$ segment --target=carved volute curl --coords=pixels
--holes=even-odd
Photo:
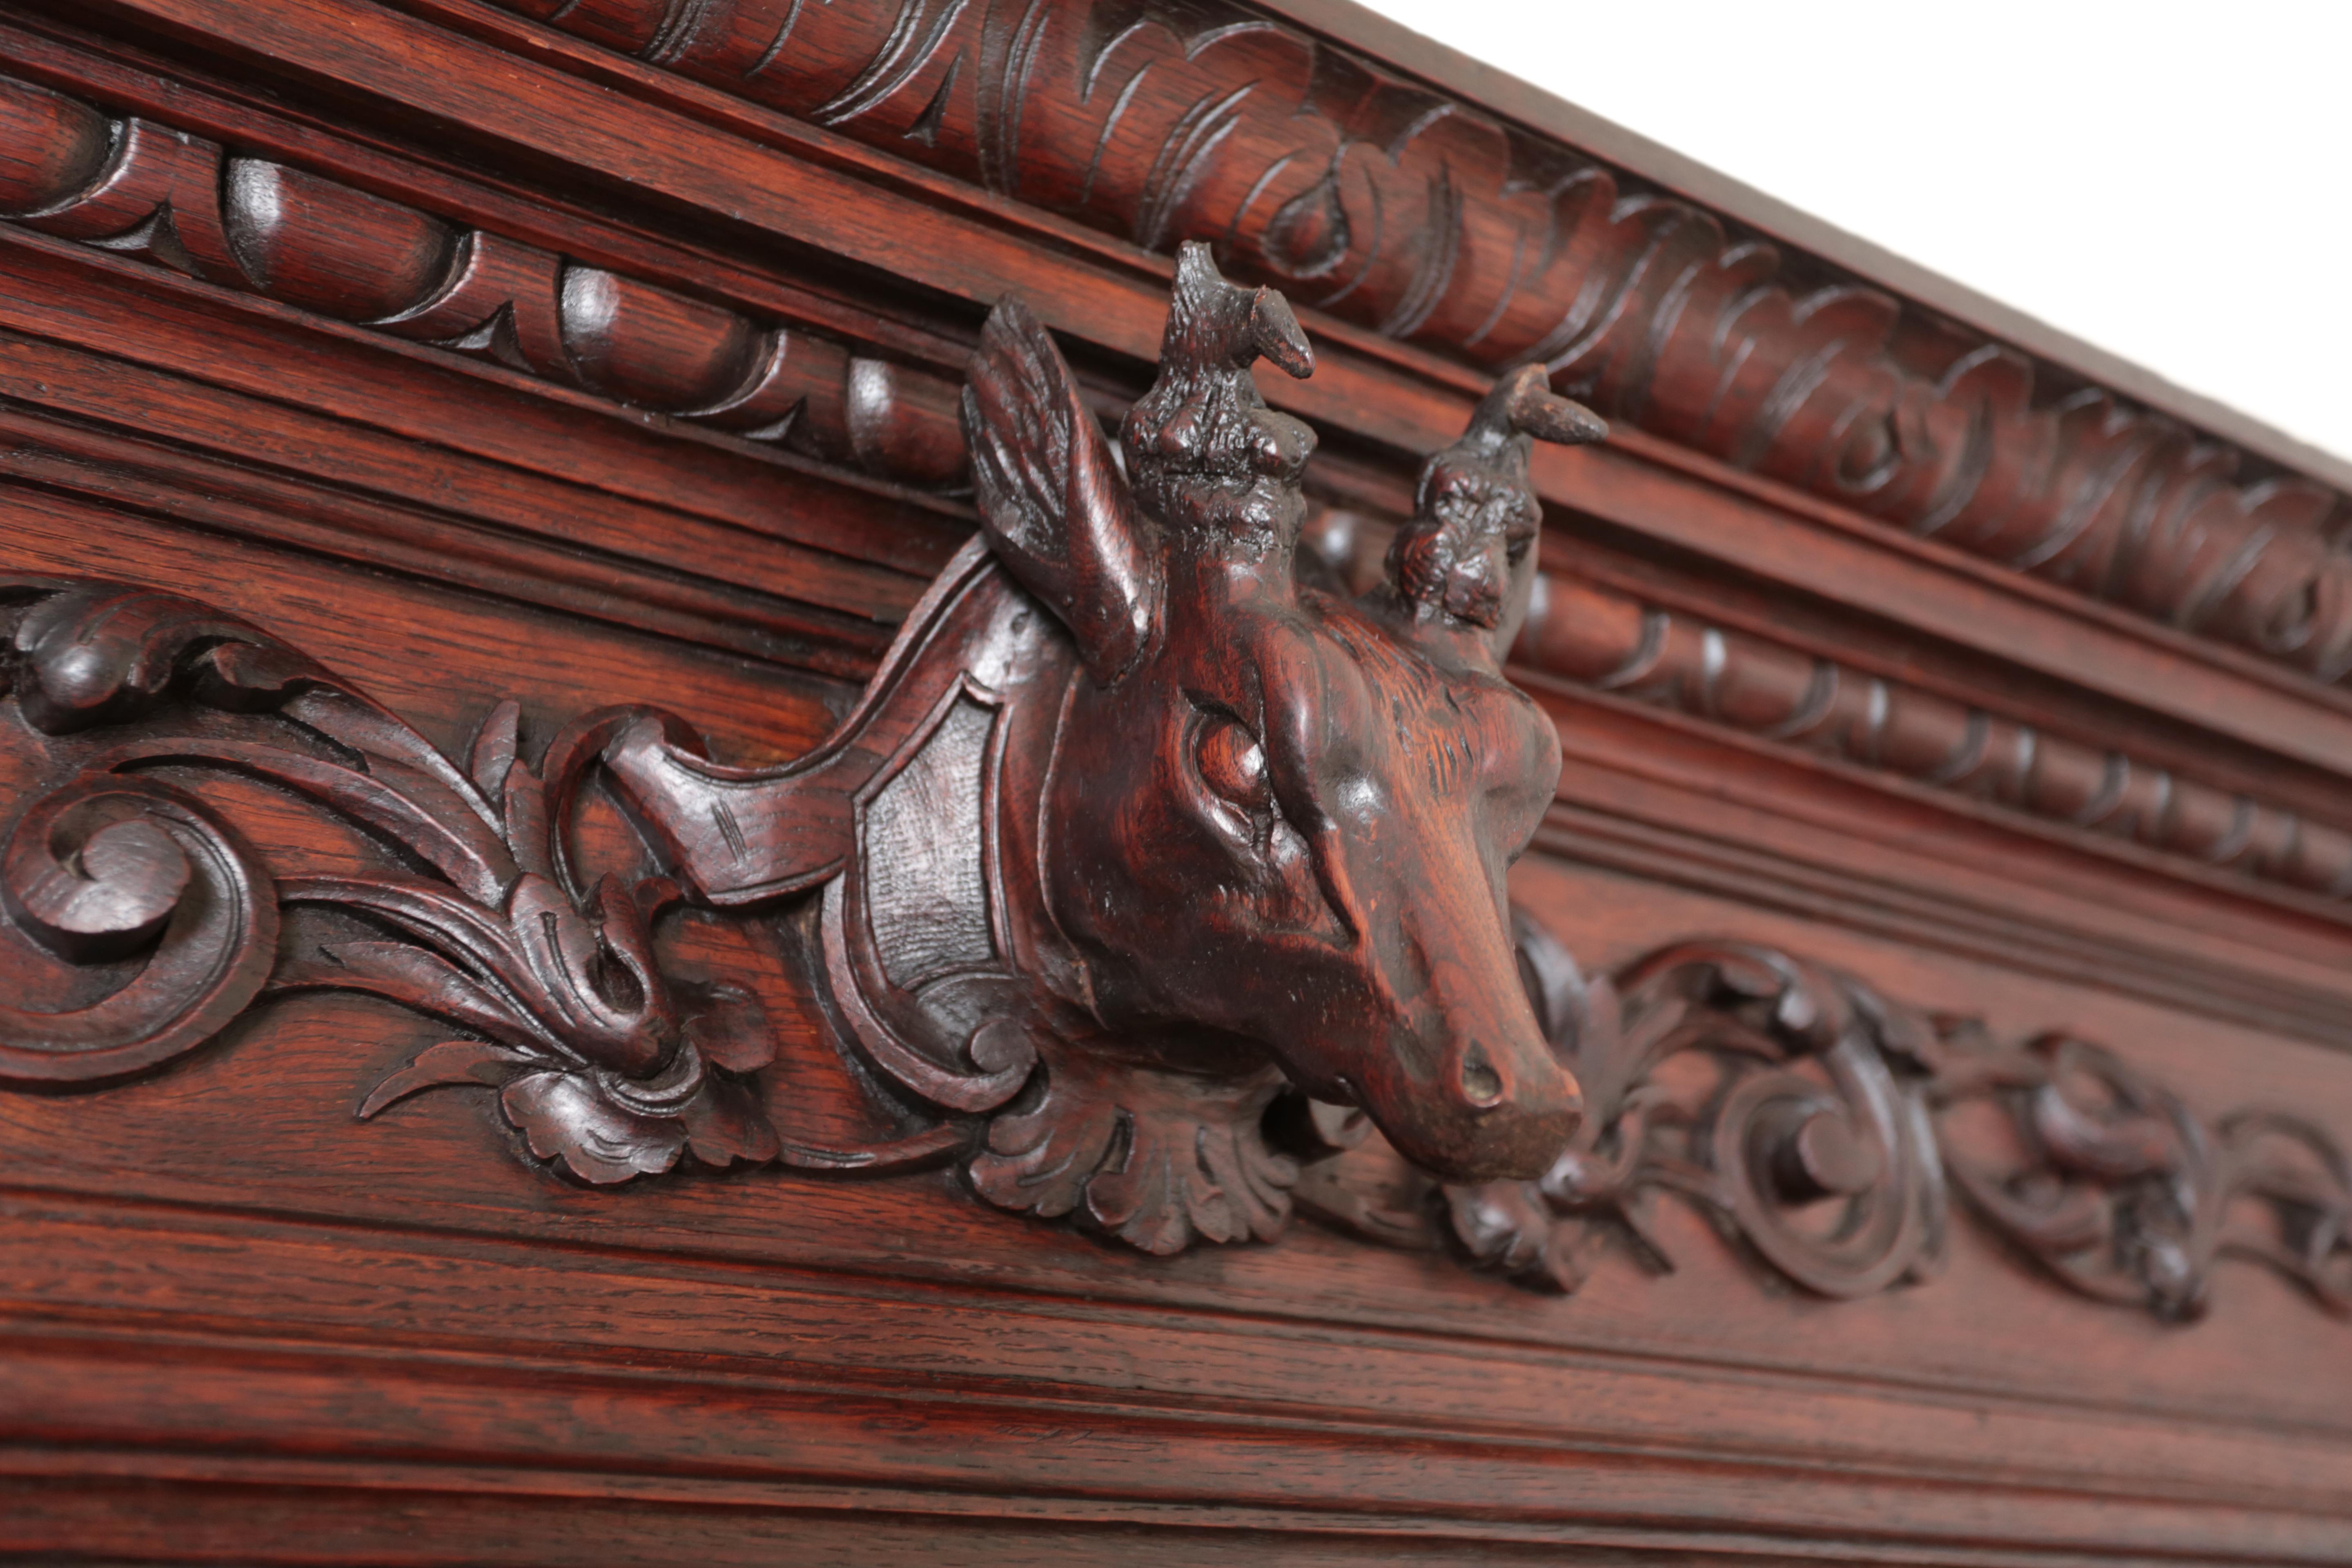
[[[1440,1201],[1446,1226],[1471,1260],[1549,1289],[1573,1289],[1581,1280],[1595,1232],[1618,1231],[1654,1266],[1672,1266],[1644,1221],[1650,1192],[1669,1190],[1702,1205],[1780,1273],[1822,1295],[1859,1298],[1923,1276],[1940,1255],[1947,1204],[1927,1101],[1915,1062],[1925,1047],[1916,1021],[1847,977],[1752,943],[1697,942],[1660,951],[1615,975],[1585,979],[1554,939],[1523,918],[1519,950],[1554,1037],[1587,1082],[1594,1116],[1538,1183],[1446,1188]]]

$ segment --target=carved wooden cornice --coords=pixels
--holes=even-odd
[[[13,70],[121,113],[155,118],[242,150],[726,310],[759,326],[801,326],[935,392],[954,380],[977,312],[1010,289],[1035,288],[1042,317],[1087,344],[1091,391],[1115,408],[1151,354],[1167,263],[1113,234],[910,162],[888,138],[870,144],[478,0],[257,0],[234,27],[193,0],[99,0],[110,23],[94,34],[71,9],[37,5],[4,24]],[[1820,599],[2080,692],[2083,712],[2119,699],[2158,722],[2206,730],[2231,754],[2232,788],[2265,795],[2263,752],[2302,773],[2273,804],[2325,819],[2315,769],[2352,772],[2352,706],[2290,668],[1876,522],[1863,511],[1618,422],[1619,438],[1582,452],[1538,455],[1537,489],[1571,531],[1622,531],[1643,550],[1684,553],[1776,592]],[[556,412],[594,406],[644,431],[630,465],[658,469],[663,503],[723,511],[730,526],[786,530],[829,509],[798,505],[795,484],[837,485],[852,469],[796,467],[791,453],[541,380],[548,407],[509,422],[501,398],[459,384],[438,392],[454,409],[425,438],[569,478]],[[1470,365],[1325,313],[1309,319],[1327,352],[1318,378],[1280,389],[1276,401],[1316,422],[1350,463],[1389,468],[1454,426],[1485,382]],[[827,619],[709,578],[636,595],[623,573],[559,591],[557,556],[528,548],[503,519],[470,544],[513,560],[491,590],[614,616],[618,605],[677,635],[838,673],[870,668],[872,632]],[[355,346],[371,337],[410,363],[448,356],[364,327],[321,333],[344,344],[313,385],[347,419],[358,384],[388,373]],[[354,531],[334,552],[484,584],[493,574]],[[265,311],[198,303],[210,285],[186,284],[188,304],[287,339],[298,330]],[[518,94],[472,95],[449,85],[485,70],[511,77]],[[9,308],[36,334],[80,331],[42,313],[35,298]],[[110,278],[100,260],[89,287],[144,297],[173,292]],[[37,246],[0,239],[46,276],[68,270]],[[274,512],[247,510],[236,526],[286,536]],[[176,510],[215,509],[176,472]],[[715,558],[680,542],[641,553],[677,561]],[[226,360],[193,374],[256,388]],[[676,481],[693,470],[726,478],[700,493]],[[860,584],[904,605],[906,584]],[[654,475],[634,471],[600,488],[635,488]],[[803,562],[812,574],[838,569],[820,553]],[[929,499],[932,523],[961,510]]]
[[[1205,238],[1234,269],[1293,289],[1304,304],[1486,368],[1543,362],[1559,385],[1644,431],[2154,618],[2261,652],[2334,683],[2352,669],[2352,566],[2334,543],[2345,502],[2332,489],[2262,464],[2178,421],[2139,410],[1822,265],[1752,237],[1696,205],[1658,194],[1569,147],[1513,127],[1240,5],[1157,7],[1127,0],[902,0],[808,7],[789,0],[680,6],[665,0],[499,0],[509,11],[1157,250]]]
[[[991,317],[961,405],[986,530],[944,570],[834,736],[781,767],[727,766],[676,717],[644,707],[591,710],[530,753],[516,703],[495,706],[458,757],[267,631],[158,588],[22,577],[0,584],[9,633],[0,679],[33,779],[0,857],[7,917],[0,1080],[52,1089],[118,1083],[208,1046],[255,1006],[289,991],[359,991],[436,1020],[448,1034],[372,1088],[362,1119],[436,1086],[487,1086],[536,1161],[601,1185],[698,1163],[882,1174],[949,1161],[992,1205],[1091,1226],[1151,1253],[1279,1236],[1295,1208],[1387,1245],[1449,1248],[1532,1284],[1572,1289],[1597,1237],[1619,1235],[1662,1265],[1646,1205],[1662,1190],[1697,1203],[1775,1271],[1822,1295],[1855,1298],[1920,1279],[1940,1258],[1952,1194],[2028,1258],[2091,1297],[2194,1316],[2224,1254],[2270,1264],[2335,1311],[2352,1311],[2352,1167],[2328,1131],[2268,1108],[2208,1120],[2109,1050],[2063,1033],[2008,1047],[1969,1017],[1928,1016],[1844,975],[1752,942],[1694,941],[1589,981],[1546,931],[1501,908],[1503,869],[1537,833],[1559,767],[1551,723],[1498,672],[1536,584],[1532,441],[1592,441],[1601,425],[1529,373],[1500,381],[1460,441],[1432,458],[1376,585],[1349,599],[1294,578],[1311,433],[1258,396],[1251,361],[1311,374],[1312,349],[1278,293],[1227,284],[1195,246],[1185,251],[1158,382],[1128,416],[1118,462],[1053,341],[1016,300]],[[663,920],[683,901],[773,925],[830,1024],[829,1063],[897,1131],[868,1142],[811,1143],[790,1130],[801,1074],[743,984],[689,974],[665,953]],[[319,828],[263,847],[222,780],[265,783]],[[632,848],[580,830],[619,801],[643,840]]]
[[[49,89],[0,76],[0,147],[9,152],[0,220],[443,352],[477,359],[686,425],[702,425],[910,486],[960,488],[968,472],[952,380],[865,353],[801,322],[718,305],[467,222],[463,214],[440,216],[134,115],[114,117]],[[1531,668],[2068,826],[2084,827],[2331,900],[2352,892],[2352,835],[2343,825],[1986,710],[1668,611],[1555,573],[1538,580],[1538,611],[1515,653]],[[866,591],[840,595],[840,608],[886,615],[896,605]]]
[[[1776,744],[1826,755],[1865,770],[2069,828],[2080,828],[2332,901],[2352,896],[2352,815],[2332,821],[2113,747],[2103,747],[1906,680],[1850,667],[1838,659],[1656,602],[1563,568],[1540,572],[1512,658],[1521,678],[1541,686],[1546,677],[1664,709]],[[1351,587],[1369,584],[1392,533],[1378,515],[1349,509],[1318,516],[1308,535],[1318,563]]]

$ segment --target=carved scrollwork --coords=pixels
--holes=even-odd
[[[152,945],[145,963],[131,980],[103,995],[56,1009],[0,1005],[0,1076],[17,1083],[66,1083],[114,1078],[159,1065],[203,1043],[250,1005],[267,980],[278,934],[267,875],[236,832],[190,795],[145,781],[81,780],[35,800],[21,816],[0,867],[8,910],[18,925],[68,963],[95,963]]]
[[[201,800],[168,784],[101,765],[25,802],[0,857],[0,891],[15,924],[66,965],[101,966],[145,959],[115,986],[48,1009],[12,1005],[0,1011],[0,1075],[14,1082],[56,1084],[113,1078],[159,1065],[203,1043],[251,1004],[268,981],[278,931],[273,882],[249,845]],[[32,727],[57,735],[142,717],[179,678],[217,706],[247,705],[289,690],[309,667],[252,629],[165,595],[110,584],[0,578],[0,611],[10,622],[0,686]]]
[[[1668,1190],[1697,1204],[1779,1272],[1822,1295],[1870,1295],[1931,1268],[1939,1252],[1945,1203],[1922,1080],[1910,1068],[1908,1018],[1851,979],[1752,943],[1696,942],[1664,950],[1616,976],[1584,981],[1558,942],[1524,917],[1518,924],[1522,962],[1594,1106],[1593,1119],[1537,1183],[1446,1188],[1442,1197],[1452,1231],[1474,1262],[1551,1289],[1574,1289],[1597,1232],[1612,1228],[1633,1238],[1646,1259],[1664,1267],[1668,1256],[1643,1221],[1651,1194]]]
[[[2190,1318],[2205,1311],[2213,1264],[2224,1253],[2263,1262],[2297,1282],[2334,1312],[2352,1314],[2352,1166],[2328,1134],[2298,1117],[2273,1111],[2241,1111],[2208,1127],[2179,1099],[2102,1047],[2067,1034],[2051,1034],[2015,1050],[1948,1058],[1938,1077],[1948,1104],[1990,1101],[2005,1110],[2014,1147],[2001,1164],[1955,1152],[1947,1157],[1954,1184],[1983,1220],[2071,1286],[2100,1299],[2146,1306],[2165,1317]]]
[[[2021,1047],[1996,1047],[1976,1019],[1934,1016],[1889,1002],[1855,979],[1751,943],[1687,942],[1640,960],[1617,975],[1585,978],[1550,936],[1523,916],[1518,931],[1529,990],[1591,1098],[1593,1119],[1538,1181],[1460,1186],[1426,1183],[1386,1197],[1377,1226],[1353,1210],[1311,1205],[1351,1232],[1417,1246],[1416,1210],[1470,1262],[1544,1289],[1577,1289],[1596,1248],[1614,1236],[1656,1269],[1673,1265],[1648,1216],[1661,1192],[1694,1203],[1771,1270],[1822,1296],[1857,1297],[1927,1278],[1941,1264],[1950,1194],[2026,1258],[2084,1294],[2183,1320],[2203,1312],[2215,1260],[2231,1255],[2270,1265],[2337,1314],[2352,1314],[2352,1165],[2327,1132],[2294,1115],[2251,1110],[2210,1123],[2106,1048],[2067,1034],[2046,1035]],[[1309,1192],[1348,1194],[1328,1172]]]
[[[709,1164],[776,1159],[779,1142],[740,1078],[766,1063],[774,1049],[747,993],[667,980],[653,960],[649,922],[678,892],[666,878],[579,884],[563,851],[564,830],[579,778],[621,716],[595,715],[556,736],[537,770],[520,758],[518,708],[503,703],[485,721],[462,767],[372,700],[262,630],[165,592],[107,583],[12,580],[0,592],[11,620],[7,685],[26,721],[49,735],[128,726],[127,737],[86,754],[77,773],[19,812],[0,860],[9,914],[64,965],[89,972],[79,990],[103,984],[105,969],[136,966],[120,984],[64,1008],[0,1012],[0,1079],[61,1085],[119,1078],[195,1049],[268,991],[328,988],[368,992],[447,1023],[462,1036],[430,1047],[365,1098],[362,1117],[422,1089],[449,1083],[489,1084],[536,1153],[596,1183],[669,1168],[688,1148]],[[404,868],[374,875],[281,875],[189,786],[158,774],[236,775],[269,784],[387,847]],[[339,916],[332,936],[279,930],[280,910]],[[206,721],[206,710],[260,721],[230,727]]]

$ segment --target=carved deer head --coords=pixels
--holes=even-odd
[[[1269,1056],[1311,1095],[1360,1104],[1409,1159],[1455,1180],[1539,1173],[1565,1145],[1580,1117],[1579,1088],[1546,1043],[1522,991],[1512,948],[1504,873],[1532,836],[1559,773],[1559,740],[1543,710],[1501,679],[1496,657],[1531,575],[1538,510],[1525,479],[1530,436],[1590,441],[1605,429],[1583,409],[1550,395],[1536,367],[1508,379],[1482,405],[1463,441],[1429,462],[1414,521],[1399,535],[1383,587],[1353,603],[1297,584],[1293,567],[1312,431],[1263,403],[1248,367],[1261,357],[1302,378],[1314,363],[1307,341],[1280,294],[1228,284],[1198,244],[1184,247],[1157,381],[1124,423],[1127,483],[1050,337],[1016,300],[997,307],[975,356],[962,409],[988,539],[996,555],[1069,629],[1086,668],[1068,687],[1037,819],[1038,874],[1053,933],[1069,951],[1063,984],[1121,1049],[1156,1066],[1199,1071]]]

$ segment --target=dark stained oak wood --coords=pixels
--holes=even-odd
[[[972,193],[953,180],[913,178],[908,166],[782,121],[743,118],[699,91],[601,52],[543,48],[694,113],[586,93],[559,74],[500,58],[495,69],[533,81],[533,93],[468,94],[462,84],[488,65],[482,47],[369,6],[338,16],[331,36],[289,20],[269,57],[241,56],[249,68],[320,71],[353,90],[422,101],[500,148],[594,163],[600,175],[755,226],[772,239],[830,245],[877,267],[919,274],[929,286],[984,301],[1013,287],[1034,287],[1051,323],[1141,359],[1154,348],[1164,264],[1026,209],[982,202],[988,223],[958,222]],[[1898,613],[1948,638],[2296,757],[2352,758],[2352,727],[2341,724],[2341,702],[2277,668],[1993,567],[1933,541],[1917,542],[1784,484],[1622,429],[1608,447],[1537,457],[1531,471],[1544,498],[1725,559],[1802,593],[1837,592],[1877,615]],[[1316,324],[1325,348],[1318,378],[1277,390],[1277,396],[1318,420],[1412,449],[1459,426],[1460,400],[1484,386],[1473,374],[1328,317]],[[123,94],[156,101],[155,80],[73,58],[70,72],[102,71]],[[877,213],[897,213],[924,242],[911,247],[887,240],[870,223]],[[1007,249],[998,225],[1038,229],[1049,245]],[[45,61],[58,53],[46,39],[21,36],[13,46]],[[647,161],[647,145],[690,146],[694,159]],[[1075,245],[1126,276],[1076,263],[1063,250]],[[484,15],[468,14],[469,31],[505,35]],[[758,128],[756,146],[709,127]],[[900,201],[910,177],[931,206]],[[841,176],[852,168],[883,178],[862,184]],[[2055,617],[2023,612],[2026,604],[2061,612]]]
[[[1424,1563],[2105,1564],[2352,1562],[2352,807],[2338,473],[2235,421],[2136,402],[2138,382],[1948,294],[1433,56],[1323,0],[1212,8],[1116,0],[21,0],[0,21],[0,1558],[115,1563]]]
[[[1158,377],[1123,426],[1126,480],[1050,337],[1019,301],[1000,305],[983,333],[964,401],[986,535],[943,574],[842,732],[811,759],[762,775],[708,766],[650,719],[615,739],[607,762],[693,887],[724,905],[823,886],[824,966],[837,1004],[875,1063],[916,1096],[964,1111],[1000,1111],[968,1173],[991,1201],[1050,1215],[1077,1211],[1150,1252],[1279,1232],[1297,1164],[1263,1138],[1270,1101],[1287,1085],[1361,1108],[1421,1164],[1464,1179],[1540,1173],[1578,1121],[1578,1097],[1517,994],[1499,898],[1506,866],[1529,837],[1557,775],[1557,742],[1539,708],[1500,680],[1497,657],[1531,588],[1540,511],[1524,477],[1531,437],[1596,440],[1602,425],[1524,374],[1499,386],[1460,444],[1433,460],[1382,585],[1351,604],[1295,584],[1310,431],[1264,405],[1249,368],[1262,355],[1296,377],[1313,374],[1312,350],[1279,293],[1229,285],[1199,246],[1182,258]],[[1043,1090],[1012,1105],[1042,1064]]]
[[[1218,237],[1242,265],[1367,328],[1491,366],[1533,358],[1606,409],[1672,440],[2174,622],[2291,660],[2332,682],[2352,661],[2352,596],[2326,539],[2343,499],[2326,485],[2263,475],[2242,480],[2239,454],[2102,396],[2038,395],[2033,362],[1833,273],[1818,280],[1698,207],[1622,184],[1616,171],[1512,129],[1276,23],[1094,5],[943,5],[936,0],[807,13],[790,0],[761,0],[685,24],[657,0],[588,5],[513,0],[501,6],[607,49],[1161,250],[1186,237]],[[419,14],[476,27],[475,5],[419,0]],[[541,55],[530,32],[499,29],[512,47]],[[184,0],[168,0],[151,14],[185,18]]]

